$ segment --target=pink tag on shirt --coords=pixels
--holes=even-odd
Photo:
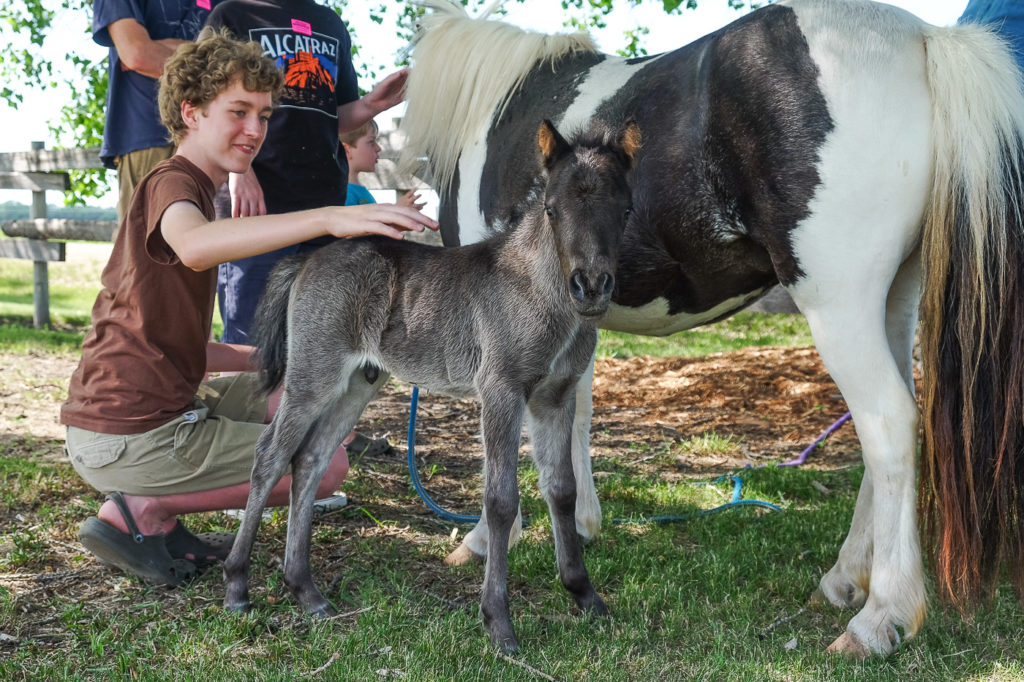
[[[291,22],[292,30],[297,33],[312,36],[311,24],[305,21],[297,19],[292,19]]]
[[[196,5],[201,8],[207,10],[211,10],[211,0],[196,0]]]

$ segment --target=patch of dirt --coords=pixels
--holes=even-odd
[[[793,459],[847,409],[813,348],[755,348],[691,359],[642,357],[598,360],[595,371],[592,455],[596,472],[618,465],[668,479],[719,474],[743,467]],[[374,457],[352,453],[350,508],[318,517],[316,533],[329,533],[330,542],[314,543],[314,564],[322,566],[324,586],[342,579],[342,569],[358,558],[340,540],[384,536],[404,554],[415,555],[414,547],[426,546],[436,561],[410,558],[422,565],[423,591],[446,607],[474,610],[479,587],[476,577],[461,574],[457,581],[439,561],[458,542],[448,534],[453,524],[437,519],[410,491],[405,461],[410,387],[391,383],[369,407],[358,428],[369,437],[387,437],[394,450]],[[19,614],[17,638],[45,647],[59,647],[70,640],[61,627],[56,604],[76,602],[117,609],[127,593],[146,589],[138,583],[97,564],[77,543],[77,525],[96,508],[102,497],[83,484],[68,466],[59,484],[46,488],[50,499],[17,501],[0,510],[6,533],[31,535],[38,524],[40,506],[62,506],[66,511],[44,539],[44,548],[37,559],[0,574],[0,586],[16,596]],[[58,414],[76,359],[45,354],[23,355],[0,354],[0,455],[65,462]],[[482,450],[477,403],[421,394],[416,446],[421,475],[436,502],[456,512],[479,513]],[[860,462],[854,429],[847,424],[811,455],[807,466],[832,469]],[[157,599],[194,601],[198,609],[219,595],[219,571],[213,571],[196,590],[157,592]],[[284,521],[274,520],[257,552],[282,552]],[[196,516],[196,530],[231,526],[234,522],[222,514]],[[694,440],[710,434],[731,447],[689,447]],[[262,590],[265,563],[254,569],[253,586]],[[0,542],[0,557],[11,551],[10,543]]]

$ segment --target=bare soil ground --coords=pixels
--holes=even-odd
[[[847,409],[813,348],[756,348],[692,359],[643,357],[598,360],[595,374],[592,455],[599,470],[601,458],[611,458],[638,471],[668,480],[725,473],[741,467],[793,459]],[[31,534],[41,507],[59,505],[67,511],[43,539],[38,558],[0,575],[0,585],[16,595],[23,616],[20,635],[44,645],[50,637],[57,648],[65,638],[57,604],[73,601],[114,605],[144,587],[98,564],[77,544],[76,533],[81,520],[96,508],[101,496],[83,484],[70,468],[44,499],[25,499],[0,510],[4,534]],[[408,476],[404,466],[410,387],[391,383],[367,411],[359,429],[370,437],[386,437],[395,448],[384,455],[353,457],[351,505],[365,508],[366,514],[332,512],[319,520],[334,527],[335,536],[401,535],[407,543],[436,545],[439,558],[456,545],[450,523],[441,523],[409,491]],[[44,354],[33,356],[0,354],[0,456],[36,458],[64,463],[58,412],[76,359]],[[479,513],[481,447],[478,437],[478,409],[474,403],[421,394],[416,447],[422,474],[439,504],[463,513]],[[846,425],[812,455],[807,466],[831,469],[859,462],[859,449],[852,426]],[[438,560],[423,568],[424,590],[446,585],[442,600],[450,605],[474,604],[479,586],[468,576],[439,578],[444,567]],[[685,452],[671,446],[711,432],[739,443],[726,452],[706,451]],[[329,568],[340,563],[343,543],[322,543],[314,560]],[[161,591],[159,599],[210,601],[212,587],[200,596]],[[284,533],[276,533],[270,551],[280,551]],[[226,516],[214,515],[214,526],[232,523]],[[0,535],[0,557],[12,550]],[[219,581],[219,576],[206,575],[203,580]],[[669,460],[655,453],[671,453]]]

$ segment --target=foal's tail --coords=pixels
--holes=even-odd
[[[925,538],[934,556],[940,594],[964,611],[992,591],[1005,566],[1019,594],[1024,594],[1024,241],[1022,172],[1024,168],[1024,97],[1018,68],[1005,43],[980,27],[929,28],[926,41],[928,77],[933,101],[934,184],[925,226],[923,247],[925,282],[922,312],[923,403],[924,435],[920,484],[920,504]]]
[[[307,257],[302,255],[282,259],[272,270],[255,315],[253,326],[253,336],[256,349],[256,358],[262,374],[261,389],[268,394],[282,382],[284,376],[287,356],[289,316],[288,312],[291,288]]]

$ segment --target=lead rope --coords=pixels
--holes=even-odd
[[[410,403],[410,413],[407,437],[407,460],[411,480],[414,488],[427,507],[437,515],[445,519],[458,523],[477,523],[480,519],[479,515],[462,514],[449,511],[435,502],[423,486],[418,473],[415,451],[416,417],[418,405],[418,386],[414,386]],[[642,522],[660,524],[677,522],[701,515],[707,515],[743,506],[754,506],[781,512],[781,507],[765,501],[754,499],[742,499],[742,480],[736,475],[718,477],[713,483],[717,483],[729,478],[734,484],[732,497],[729,502],[712,508],[683,514],[646,517],[635,519],[618,518],[612,520],[614,524],[633,522]],[[801,466],[815,448],[851,418],[851,413],[847,412],[824,432],[794,460],[777,465],[780,466]]]

